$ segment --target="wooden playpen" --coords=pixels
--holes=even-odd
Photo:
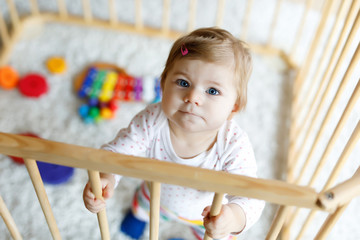
[[[358,120],[334,167],[321,191],[316,191],[313,187],[330,158],[331,151],[335,146],[344,127],[350,125],[349,116],[355,111],[355,107],[360,95],[360,82],[355,70],[360,56],[359,40],[355,37],[360,28],[360,0],[328,1],[320,2],[310,0],[277,0],[268,38],[265,43],[255,43],[246,38],[249,29],[248,24],[254,0],[248,0],[242,23],[242,32],[241,37],[249,42],[252,49],[260,54],[271,54],[281,56],[290,68],[294,69],[292,112],[289,138],[287,176],[286,181],[278,180],[258,179],[184,166],[144,158],[127,156],[100,150],[7,133],[0,133],[0,153],[25,158],[25,162],[51,233],[54,239],[61,239],[35,160],[79,168],[88,169],[90,180],[97,197],[101,197],[101,188],[99,184],[99,172],[109,172],[142,179],[151,182],[151,202],[150,239],[158,239],[159,213],[159,198],[160,184],[165,183],[185,186],[216,193],[214,199],[211,214],[216,215],[224,193],[260,199],[280,205],[266,239],[289,239],[291,229],[301,208],[311,209],[296,239],[300,239],[319,210],[329,212],[328,217],[314,238],[325,239],[351,200],[360,194],[360,169],[346,181],[338,184],[337,179],[345,163],[355,148],[360,136],[360,124]],[[184,33],[171,29],[169,22],[171,14],[171,0],[164,0],[161,28],[156,28],[146,25],[142,17],[142,0],[134,0],[135,10],[133,24],[118,21],[117,0],[108,0],[109,14],[107,20],[95,18],[90,0],[82,0],[83,16],[76,16],[69,13],[65,1],[57,0],[57,12],[44,12],[35,0],[29,0],[31,12],[19,15],[14,0],[6,0],[7,6],[0,6],[7,9],[10,17],[6,19],[0,15],[0,29],[2,46],[0,58],[0,65],[5,65],[20,34],[27,24],[37,24],[51,21],[95,27],[103,27],[121,31],[156,37],[175,38]],[[296,27],[297,31],[294,43],[290,50],[285,50],[275,46],[273,36],[277,26],[279,13],[287,1],[303,7],[302,19]],[[304,58],[297,61],[294,57],[300,39],[304,32],[304,23],[312,10],[320,16],[315,35]],[[13,238],[21,240],[21,236],[2,198],[0,196],[0,212]],[[339,120],[334,117],[339,101],[351,79],[356,78],[357,84],[353,89]],[[196,0],[189,0],[188,32],[194,28],[198,6]],[[98,214],[99,225],[102,239],[110,239],[105,210]],[[214,24],[221,27],[227,1],[219,0]],[[303,184],[303,179],[310,163],[315,161],[317,165],[309,182]],[[333,133],[325,144],[325,150],[319,150],[319,145],[325,132]],[[340,80],[334,97],[329,100],[327,96],[337,80]],[[328,126],[330,121],[336,121],[336,127],[331,130]],[[314,154],[321,151],[321,157],[315,159]],[[345,75],[340,74],[345,63]],[[330,21],[330,31],[325,31]],[[320,111],[326,111],[325,116],[321,116]],[[321,49],[318,58],[315,54]],[[311,68],[317,69],[312,73]],[[308,86],[307,81],[313,83]],[[356,51],[351,47],[355,45]],[[325,45],[323,40],[326,36]]]

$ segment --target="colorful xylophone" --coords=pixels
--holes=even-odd
[[[104,119],[110,119],[114,117],[115,113],[118,108],[117,103],[119,101],[142,101],[143,85],[142,77],[134,77],[128,74],[122,69],[114,65],[105,63],[96,63],[86,68],[75,80],[75,89],[79,97],[86,100],[86,103],[82,104],[79,109],[79,114],[85,123],[96,123]]]

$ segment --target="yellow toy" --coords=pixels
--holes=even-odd
[[[66,62],[64,58],[60,57],[52,57],[47,60],[46,64],[49,71],[54,74],[61,74],[65,72],[67,68]]]

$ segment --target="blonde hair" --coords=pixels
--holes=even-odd
[[[161,86],[164,90],[165,81],[168,73],[177,61],[185,58],[202,60],[214,63],[222,63],[224,64],[232,60],[234,64],[234,74],[238,97],[236,101],[239,111],[245,108],[247,101],[247,84],[252,71],[252,58],[248,47],[246,43],[234,37],[232,34],[225,30],[214,27],[210,28],[200,28],[176,40],[171,49],[164,69],[161,75]],[[182,54],[182,49],[184,50],[187,49],[187,54]]]

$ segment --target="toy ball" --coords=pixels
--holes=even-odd
[[[78,113],[79,111],[79,115],[83,118],[86,118],[84,117],[88,116],[88,114],[90,109],[89,105],[85,104],[82,104],[79,108]]]
[[[102,108],[100,112],[101,117],[104,119],[110,119],[114,117],[114,115],[113,111],[109,108]]]
[[[19,79],[18,73],[11,67],[9,66],[3,66],[5,67],[0,67],[0,87],[1,87],[6,90],[12,89],[16,87],[18,83]]]

